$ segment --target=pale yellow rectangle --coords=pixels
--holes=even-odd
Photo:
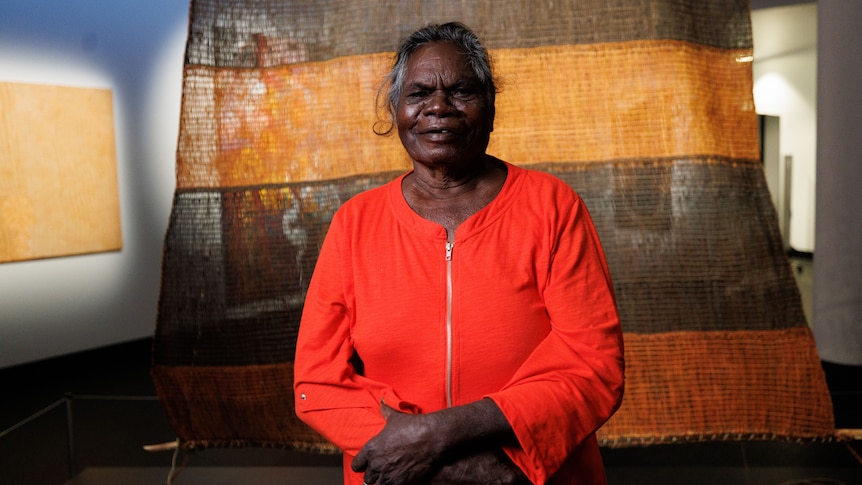
[[[0,83],[0,262],[37,259],[118,250],[122,248],[112,97],[110,90],[13,83]]]

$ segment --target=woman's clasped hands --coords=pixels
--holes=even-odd
[[[483,446],[480,440],[466,439],[472,435],[468,430],[460,429],[459,419],[463,420],[470,412],[465,408],[459,409],[455,408],[428,414],[409,414],[400,412],[382,402],[380,409],[386,423],[382,431],[367,442],[351,463],[353,472],[364,473],[364,482],[369,485],[526,485],[530,483],[525,476],[506,456],[501,450]]]

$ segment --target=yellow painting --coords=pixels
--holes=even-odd
[[[97,89],[0,82],[0,263],[121,250],[122,246],[113,115],[112,92],[108,89]]]

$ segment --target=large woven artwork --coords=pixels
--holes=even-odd
[[[481,34],[492,53],[503,90],[497,97],[497,117],[489,153],[516,164],[552,172],[571,184],[587,202],[608,255],[625,336],[627,371],[626,394],[620,411],[598,432],[601,445],[612,446],[737,439],[830,440],[834,434],[831,404],[762,172],[752,87],[750,13],[745,0],[537,1],[244,1],[194,0],[191,5],[174,205],[165,241],[162,288],[154,349],[153,376],[168,418],[186,447],[257,445],[330,452],[332,447],[295,418],[291,386],[294,343],[305,290],[332,212],[355,193],[386,182],[410,167],[396,138],[374,135],[376,91],[399,38],[425,23],[460,20]]]

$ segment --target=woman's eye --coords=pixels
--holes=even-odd
[[[464,99],[470,98],[476,95],[474,90],[470,88],[458,88],[454,90],[453,94],[457,97]]]
[[[405,99],[406,103],[412,104],[419,103],[427,97],[427,92],[423,91],[411,91],[406,94]]]

